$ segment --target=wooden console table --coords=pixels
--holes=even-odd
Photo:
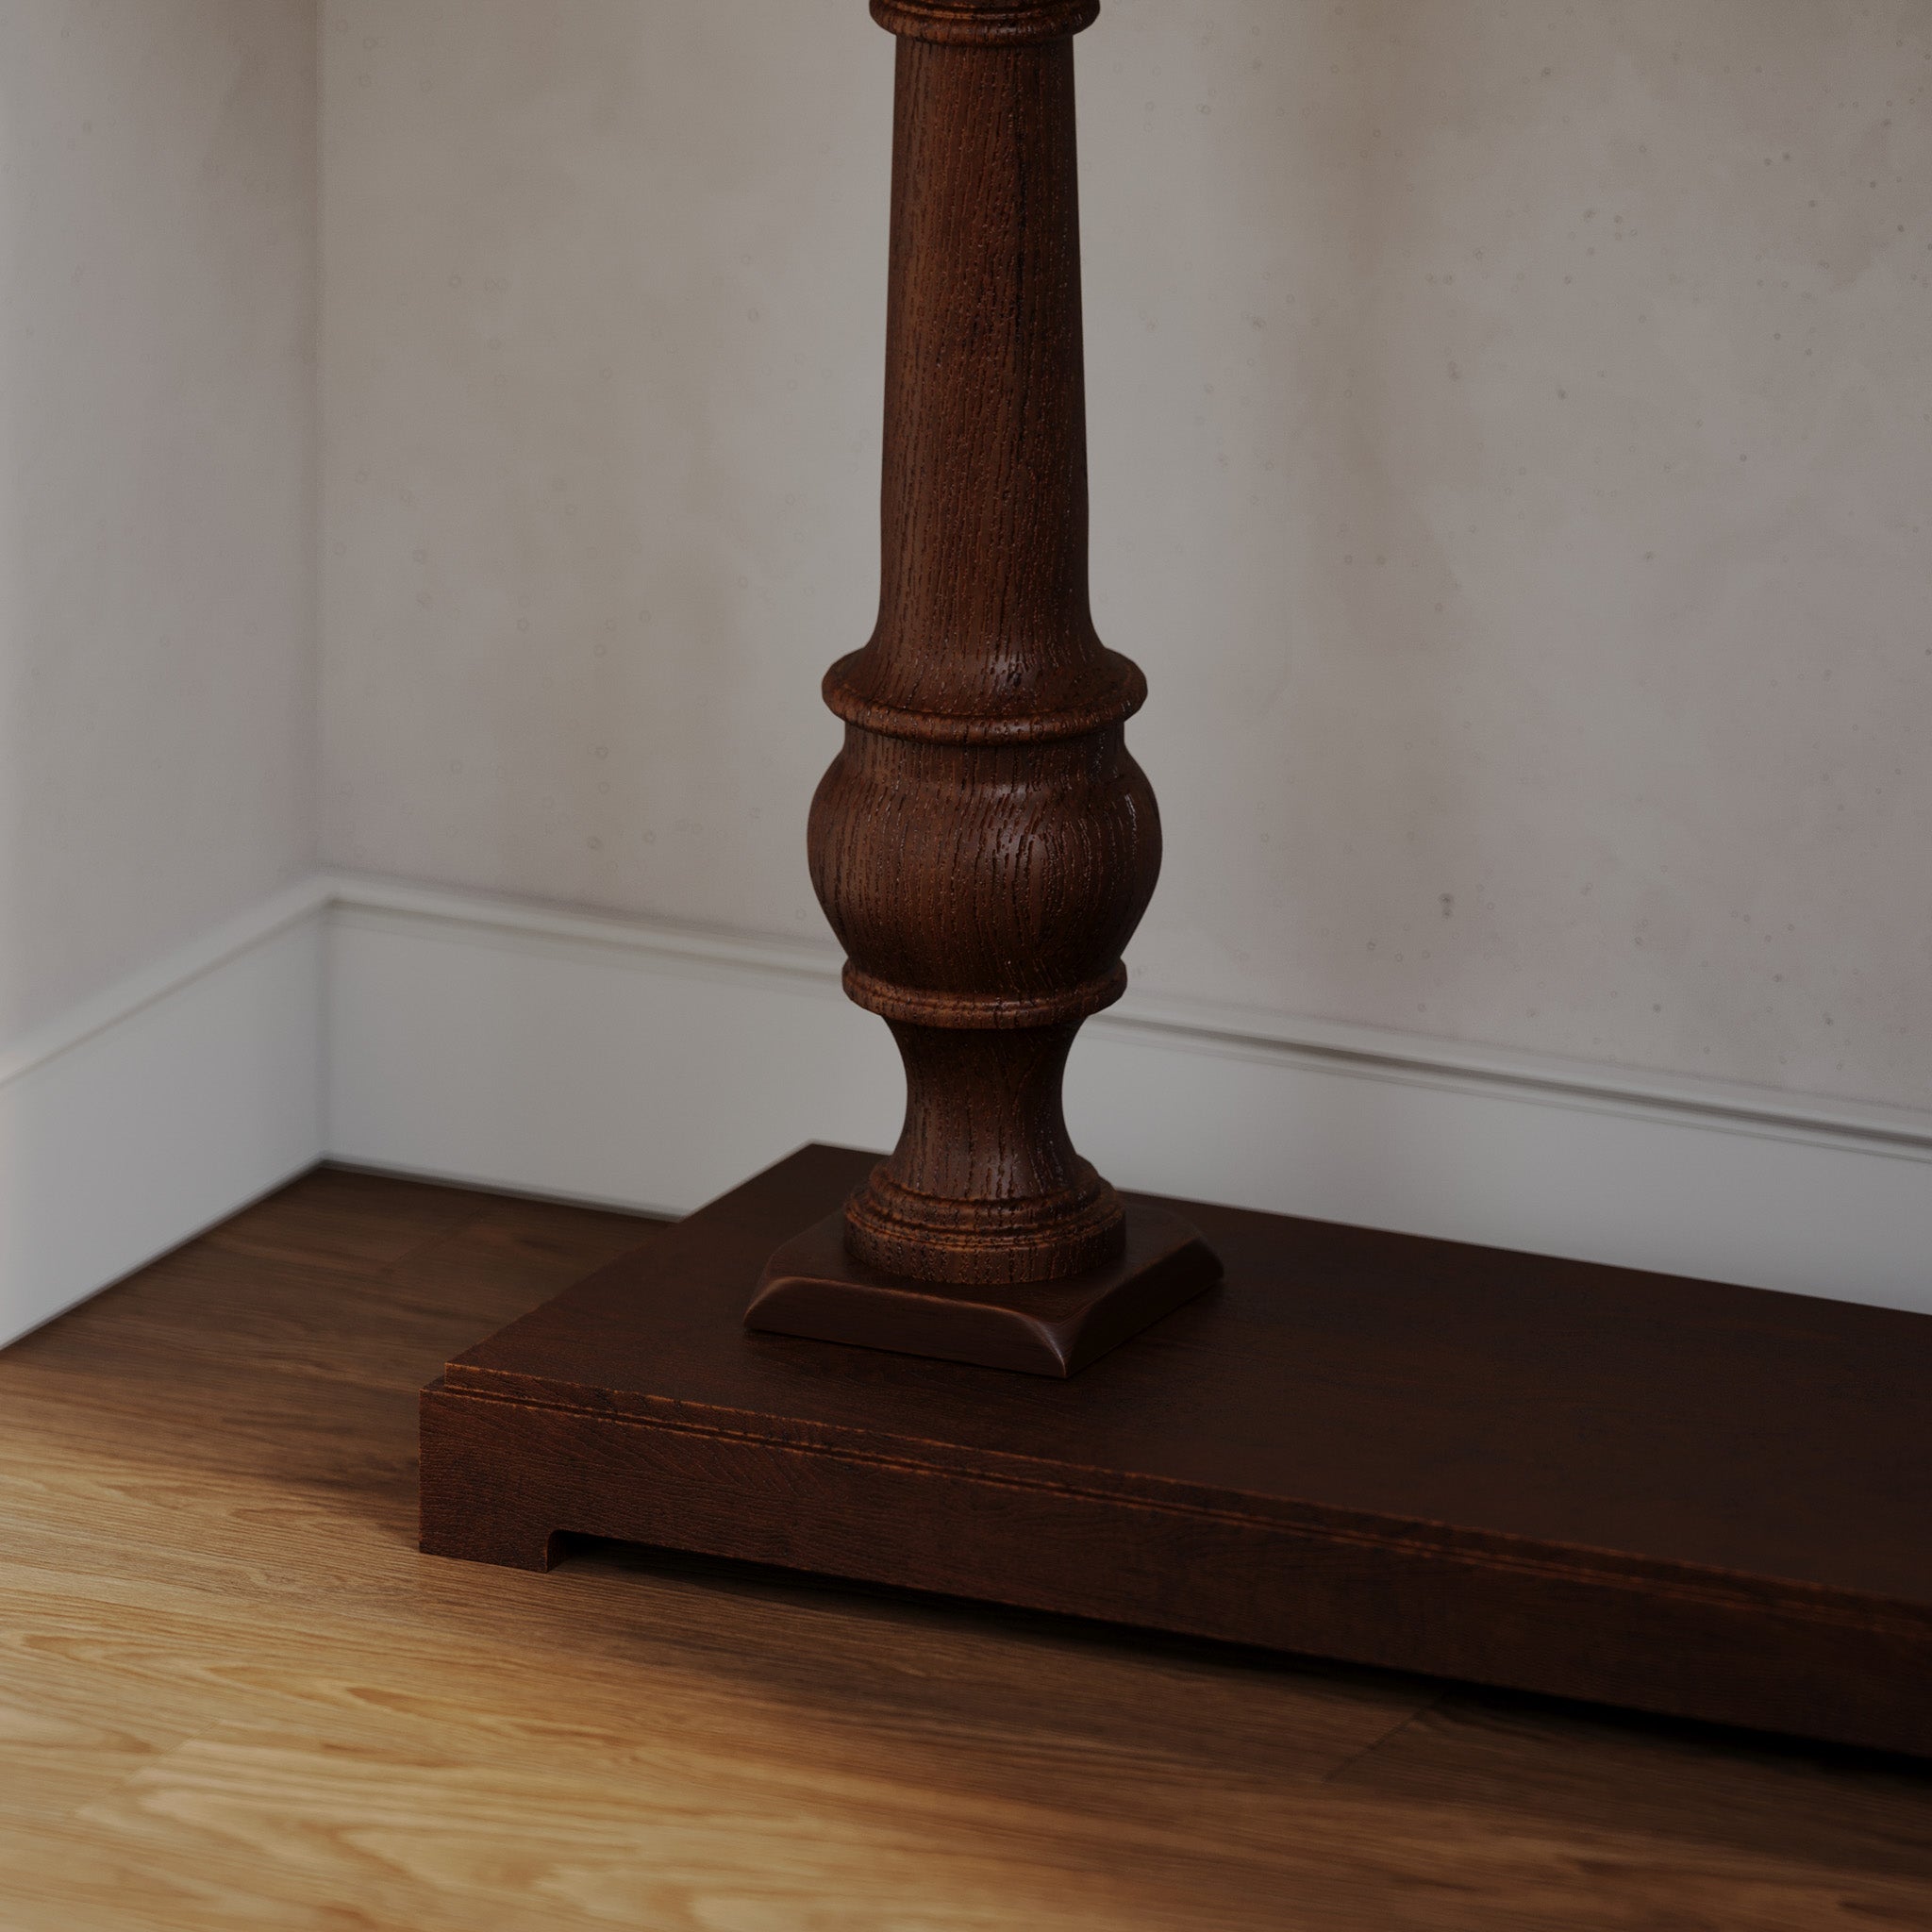
[[[1072,42],[1098,0],[871,0],[898,44],[879,625],[824,680],[846,740],[812,807],[813,882],[848,955],[847,991],[891,1026],[908,1068],[907,1125],[890,1158],[808,1147],[453,1362],[423,1403],[423,1548],[541,1569],[561,1531],[609,1536],[1898,1750],[1932,1752],[1932,1319],[1118,1193],[1075,1153],[1060,1109],[1060,1075],[1079,1025],[1124,986],[1120,954],[1152,894],[1161,852],[1155,797],[1124,742],[1145,681],[1095,636],[1087,603],[1087,509]]]
[[[1226,1267],[1225,1282],[1068,1381],[741,1330],[742,1306],[774,1241],[834,1207],[867,1172],[868,1156],[816,1146],[805,1149],[455,1360],[423,1398],[423,1547],[439,1554],[542,1569],[558,1532],[584,1532],[1903,1751],[1932,1753],[1932,1471],[1924,1415],[1932,1376],[1932,1321],[1917,1315],[1191,1204]]]

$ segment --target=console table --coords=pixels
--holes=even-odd
[[[562,1532],[596,1534],[1902,1751],[1932,1752],[1932,1319],[1115,1191],[1072,1146],[1060,1107],[1060,1076],[1081,1022],[1121,993],[1121,953],[1154,891],[1161,848],[1155,796],[1124,743],[1145,680],[1095,636],[1090,612],[1073,48],[1098,0],[871,0],[874,18],[898,37],[878,626],[824,684],[846,740],[813,805],[808,842],[814,885],[847,954],[846,991],[891,1028],[908,1071],[906,1128],[890,1157],[808,1147],[458,1358],[422,1398],[422,1547],[441,1555],[545,1568]]]

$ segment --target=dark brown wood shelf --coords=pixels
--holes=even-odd
[[[1174,1203],[1222,1256],[1226,1279],[1067,1381],[744,1330],[744,1306],[775,1242],[834,1209],[869,1170],[870,1156],[816,1145],[801,1151],[455,1359],[422,1399],[423,1548],[446,1555],[543,1569],[558,1532],[586,1533],[1900,1751],[1932,1753],[1932,1476],[1924,1415],[1932,1377],[1932,1318],[1202,1205]]]

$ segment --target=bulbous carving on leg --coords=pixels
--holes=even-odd
[[[1061,1108],[1062,1072],[1079,1023],[1124,988],[1120,952],[1147,905],[1159,867],[1159,823],[1152,792],[1115,724],[1043,744],[986,746],[893,738],[855,724],[815,798],[808,839],[815,889],[849,957],[848,992],[891,1024],[908,1072],[907,1114],[899,1145],[850,1205],[847,1240],[855,1256],[891,1274],[966,1283],[1062,1279],[1114,1257],[1124,1241],[1119,1197],[1072,1148]]]
[[[1072,1145],[1062,1108],[1062,1076],[1079,1024],[1123,991],[1122,952],[1146,908],[1160,867],[1160,825],[1151,788],[1124,745],[1124,725],[1147,694],[1140,671],[1099,641],[1089,611],[1086,464],[1072,35],[1094,17],[1094,0],[872,0],[874,16],[898,34],[878,618],[870,641],[827,672],[824,695],[847,730],[813,801],[808,843],[814,887],[847,956],[846,991],[891,1026],[907,1071],[907,1113],[898,1143],[845,1207],[835,1266],[824,1226],[779,1250],[753,1304],[752,1325],[1060,1374],[1205,1286],[1219,1271],[1207,1248],[1182,1225],[1130,1238],[1130,1209]],[[1055,1283],[1077,1283],[1078,1320],[1031,1305]],[[958,1296],[907,1291],[919,1283],[958,1286]]]

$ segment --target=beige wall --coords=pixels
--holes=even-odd
[[[1169,871],[1130,960],[1141,985],[1298,1013],[1916,1106],[1931,1092],[1932,541],[1932,12],[1915,0],[1641,0],[1561,8],[1488,0],[1111,0],[1080,45],[1097,616],[1155,687],[1134,738],[1168,819]],[[806,799],[836,740],[815,683],[871,622],[891,52],[858,0],[324,0],[325,847],[341,864],[744,929],[821,932],[800,853]]]
[[[314,8],[293,0],[8,0],[0,6],[0,1047],[312,866],[313,611]]]

